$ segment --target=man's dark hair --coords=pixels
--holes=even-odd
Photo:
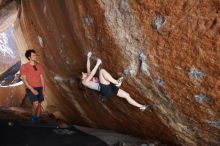
[[[31,49],[27,50],[25,53],[25,57],[29,60],[30,60],[29,57],[31,57],[31,53],[36,53],[35,50]]]

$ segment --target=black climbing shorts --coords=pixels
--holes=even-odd
[[[99,83],[101,84],[99,84],[100,86],[100,95],[105,96],[103,97],[117,96],[119,88],[114,84],[111,83],[107,85]]]
[[[38,95],[34,95],[31,91],[31,90],[27,88],[26,91],[26,96],[30,99],[31,103],[35,101],[39,101],[40,102],[44,101],[43,91],[43,87],[35,87],[34,89],[38,91]]]

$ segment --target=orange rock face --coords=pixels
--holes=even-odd
[[[20,106],[22,103],[23,98],[24,100],[24,94],[25,94],[23,89],[25,88],[21,85],[19,86],[14,87],[10,87],[4,88],[0,87],[0,105],[7,106],[7,107],[16,106]]]
[[[200,1],[196,0],[181,1],[175,0],[162,1],[144,0],[123,0],[119,1],[107,0],[95,0],[91,1],[85,0],[38,0],[34,1],[21,0],[20,26],[28,46],[37,50],[40,56],[41,63],[44,67],[48,90],[46,100],[48,110],[73,123],[114,130],[135,135],[140,137],[156,139],[168,144],[215,146],[220,144],[219,136],[220,130],[220,82],[219,73],[220,65],[219,61],[220,51],[220,2],[207,0]],[[89,89],[82,90],[79,86],[79,77],[82,71],[86,71],[86,55],[89,50],[103,60],[103,65],[116,79],[121,73],[126,76],[122,89],[129,92],[134,99],[141,103],[151,104],[151,109],[141,113],[123,99],[115,97],[110,98],[105,102],[100,102],[98,93]]]

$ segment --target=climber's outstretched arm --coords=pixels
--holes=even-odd
[[[90,51],[87,55],[87,73],[90,74],[91,73],[90,64],[90,58],[92,54]]]
[[[83,84],[87,84],[94,76],[96,73],[98,69],[98,68],[102,62],[101,59],[97,59],[96,65],[95,66],[92,70],[90,74],[83,80]]]

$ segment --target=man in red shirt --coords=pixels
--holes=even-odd
[[[45,90],[45,86],[44,79],[42,73],[43,71],[41,65],[37,63],[37,58],[35,50],[27,50],[25,54],[25,57],[30,61],[27,63],[22,65],[20,69],[21,77],[21,78],[24,83],[26,87],[26,95],[30,100],[33,106],[32,115],[32,122],[36,122],[39,121],[39,117],[41,112],[41,102],[44,101]]]

